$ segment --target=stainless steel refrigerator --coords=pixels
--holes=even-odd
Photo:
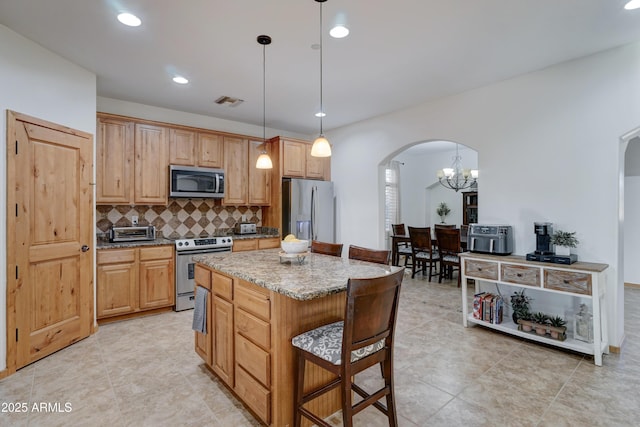
[[[282,211],[283,237],[293,233],[298,239],[309,240],[316,240],[324,242],[335,243],[335,198],[333,182],[301,179],[284,179],[282,183]]]

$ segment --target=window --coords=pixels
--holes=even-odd
[[[399,161],[391,161],[389,165],[385,169],[385,230],[389,234],[391,231],[391,225],[400,222],[400,186]]]

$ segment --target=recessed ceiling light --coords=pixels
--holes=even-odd
[[[141,25],[141,20],[136,16],[132,14],[128,13],[120,13],[117,17],[118,20],[125,25],[129,26],[136,27]]]
[[[640,8],[640,0],[629,0],[624,7],[627,10],[632,10]]]
[[[332,37],[337,38],[342,38],[346,37],[349,33],[349,29],[346,27],[342,25],[337,25],[331,29],[329,33]]]
[[[327,114],[323,112],[319,112],[314,115],[317,117],[325,117],[326,115]]]
[[[172,78],[175,83],[181,84],[185,84],[189,83],[189,80],[184,77],[180,76],[176,76]]]

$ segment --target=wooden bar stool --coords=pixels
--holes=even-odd
[[[323,242],[312,240],[311,245],[311,253],[317,253],[339,257],[342,257],[343,244],[331,243]]]
[[[384,264],[388,264],[389,260],[390,250],[379,250],[366,248],[353,245],[350,245],[349,250],[349,259],[359,260],[364,261],[375,263]]]
[[[297,355],[297,371],[294,383],[295,408],[294,427],[300,427],[302,415],[316,424],[329,427],[330,425],[304,407],[306,403],[337,387],[341,387],[343,426],[353,426],[353,416],[368,406],[373,405],[388,417],[390,426],[397,426],[397,419],[394,394],[393,365],[393,343],[400,289],[404,271],[400,270],[395,273],[380,277],[361,279],[349,279],[347,287],[347,297],[344,320],[324,325],[296,336],[291,340]],[[353,382],[356,374],[377,364],[381,365],[385,385],[370,395]],[[313,390],[305,390],[305,364],[307,360],[336,375],[336,379]],[[352,391],[357,393],[364,399],[353,405],[352,401]],[[382,397],[386,397],[386,406],[379,402]]]

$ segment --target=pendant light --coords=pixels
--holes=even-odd
[[[331,157],[331,148],[329,143],[323,134],[323,122],[322,118],[325,114],[324,113],[322,92],[323,74],[322,60],[323,56],[322,17],[322,4],[327,0],[314,0],[320,4],[320,76],[320,134],[313,143],[310,154],[314,157]]]
[[[272,169],[273,167],[272,161],[269,156],[266,150],[266,102],[266,54],[265,56],[266,45],[271,44],[271,37],[267,35],[259,35],[257,38],[257,42],[263,46],[263,144],[262,146],[263,150],[257,159],[256,164],[256,169]]]

